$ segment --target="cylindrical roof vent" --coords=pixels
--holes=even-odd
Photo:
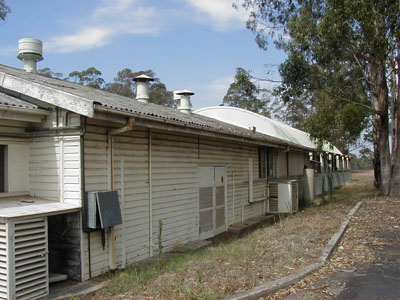
[[[153,81],[155,80],[151,77],[144,74],[138,76],[133,79],[136,83],[136,100],[140,102],[147,103],[148,103],[150,98],[149,95],[149,82]]]
[[[190,96],[194,95],[194,92],[184,89],[186,90],[182,90],[174,92],[174,97],[175,95],[180,97],[180,102],[178,106],[178,110],[184,113],[189,114],[191,113],[191,107],[190,100]]]
[[[24,61],[24,69],[28,72],[32,72],[36,73],[36,62],[43,60],[42,51],[43,46],[42,45],[42,41],[32,38],[23,38],[19,40],[18,49],[18,54],[17,58]]]

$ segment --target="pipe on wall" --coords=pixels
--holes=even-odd
[[[80,163],[81,197],[81,203],[83,206],[83,202],[85,198],[85,155],[84,138],[86,131],[87,118],[85,117],[81,117],[81,125],[80,146]],[[90,233],[88,233],[88,258],[89,276],[90,280],[92,278],[91,269],[91,264]],[[83,260],[83,243],[81,238],[81,263]],[[83,280],[84,276],[84,270],[82,264],[81,266],[81,280]],[[84,221],[82,217],[82,211],[81,213],[81,225],[80,223],[81,227],[82,230],[83,223]],[[82,232],[81,230],[81,234],[83,234]]]
[[[108,132],[107,135],[108,157],[109,164],[108,165],[109,170],[108,171],[108,188],[110,191],[114,190],[114,157],[113,153],[114,147],[114,139],[112,135]],[[115,260],[115,232],[114,227],[110,227],[108,230],[108,235],[107,233],[108,241],[108,247],[109,263],[109,267],[112,271],[116,269]]]
[[[126,265],[126,240],[125,229],[126,231],[125,222],[125,188],[124,184],[125,180],[124,175],[125,169],[124,156],[121,156],[120,170],[121,174],[121,202],[122,222],[122,268],[125,269]]]
[[[234,224],[235,216],[235,182],[234,177],[235,175],[233,171],[232,174],[232,197],[233,201],[232,206],[232,224]]]
[[[153,255],[152,251],[153,239],[153,227],[152,220],[153,222],[152,213],[152,158],[151,160],[152,154],[152,133],[150,127],[148,130],[148,169],[149,199],[149,256],[152,257]]]

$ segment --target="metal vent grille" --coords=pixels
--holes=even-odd
[[[216,209],[216,227],[219,228],[224,226],[225,224],[225,207],[221,207]]]
[[[291,183],[291,187],[292,201],[292,212],[297,212],[298,210],[298,183],[299,182],[295,181]]]
[[[213,229],[213,187],[204,187],[199,189],[199,195],[200,217],[200,223],[199,230],[200,228],[200,233],[203,233]]]
[[[204,188],[199,188],[199,201],[200,209],[204,209],[209,208],[213,206],[213,187],[202,187]]]
[[[208,210],[206,211],[200,212],[200,233],[208,232],[208,231],[213,229],[213,212],[212,210]]]
[[[7,241],[7,228],[5,223],[0,223],[0,299],[8,299],[7,294]]]
[[[269,190],[269,197],[272,198],[278,198],[278,183],[274,182],[270,182],[268,186]]]
[[[14,223],[14,253],[15,275],[15,292],[16,300],[35,299],[42,297],[47,294],[48,290],[47,252],[47,220],[44,218],[38,218],[36,219],[31,219],[18,221]]]
[[[274,213],[278,213],[278,199],[276,198],[270,198],[269,201],[269,212]]]
[[[278,172],[278,151],[274,150],[273,153],[273,176],[277,176]]]
[[[216,206],[220,206],[225,204],[225,187],[223,186],[219,186],[217,187],[216,188]]]

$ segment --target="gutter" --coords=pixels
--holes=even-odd
[[[302,147],[294,143],[289,142],[285,141],[259,133],[256,135],[262,135],[266,137],[265,139],[259,136],[248,136],[231,133],[221,130],[213,129],[210,125],[210,128],[192,125],[193,124],[188,124],[171,120],[159,119],[153,118],[143,115],[130,112],[107,108],[95,104],[94,108],[95,112],[99,112],[111,114],[115,114],[131,118],[135,116],[135,124],[141,126],[151,128],[157,128],[154,124],[150,124],[149,121],[164,125],[177,126],[177,127],[186,128],[189,130],[195,130],[195,134],[206,136],[208,135],[203,132],[207,132],[215,137],[219,137],[228,138],[245,142],[256,144],[260,142],[267,144],[269,144],[265,146],[271,146],[285,148],[289,147],[297,149],[306,151],[315,152],[315,149],[306,147]],[[230,126],[239,128],[242,130],[246,129],[229,124]],[[161,126],[160,129],[164,129]]]
[[[32,132],[24,133],[26,134],[10,133],[0,133],[0,137],[20,138],[27,139],[45,137],[54,137],[75,136],[84,136],[85,134],[85,130],[84,128],[76,127],[72,127],[68,128],[45,128],[38,130],[32,130]],[[77,131],[79,132],[70,133],[66,133],[63,131]]]
[[[50,111],[39,109],[33,109],[21,107],[10,106],[2,105],[0,103],[0,111],[11,112],[26,114],[37,115],[48,116],[52,113]]]

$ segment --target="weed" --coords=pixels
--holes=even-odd
[[[158,262],[160,270],[162,269],[163,261],[163,255],[162,234],[162,229],[163,223],[161,219],[159,219],[159,226],[158,243]]]

